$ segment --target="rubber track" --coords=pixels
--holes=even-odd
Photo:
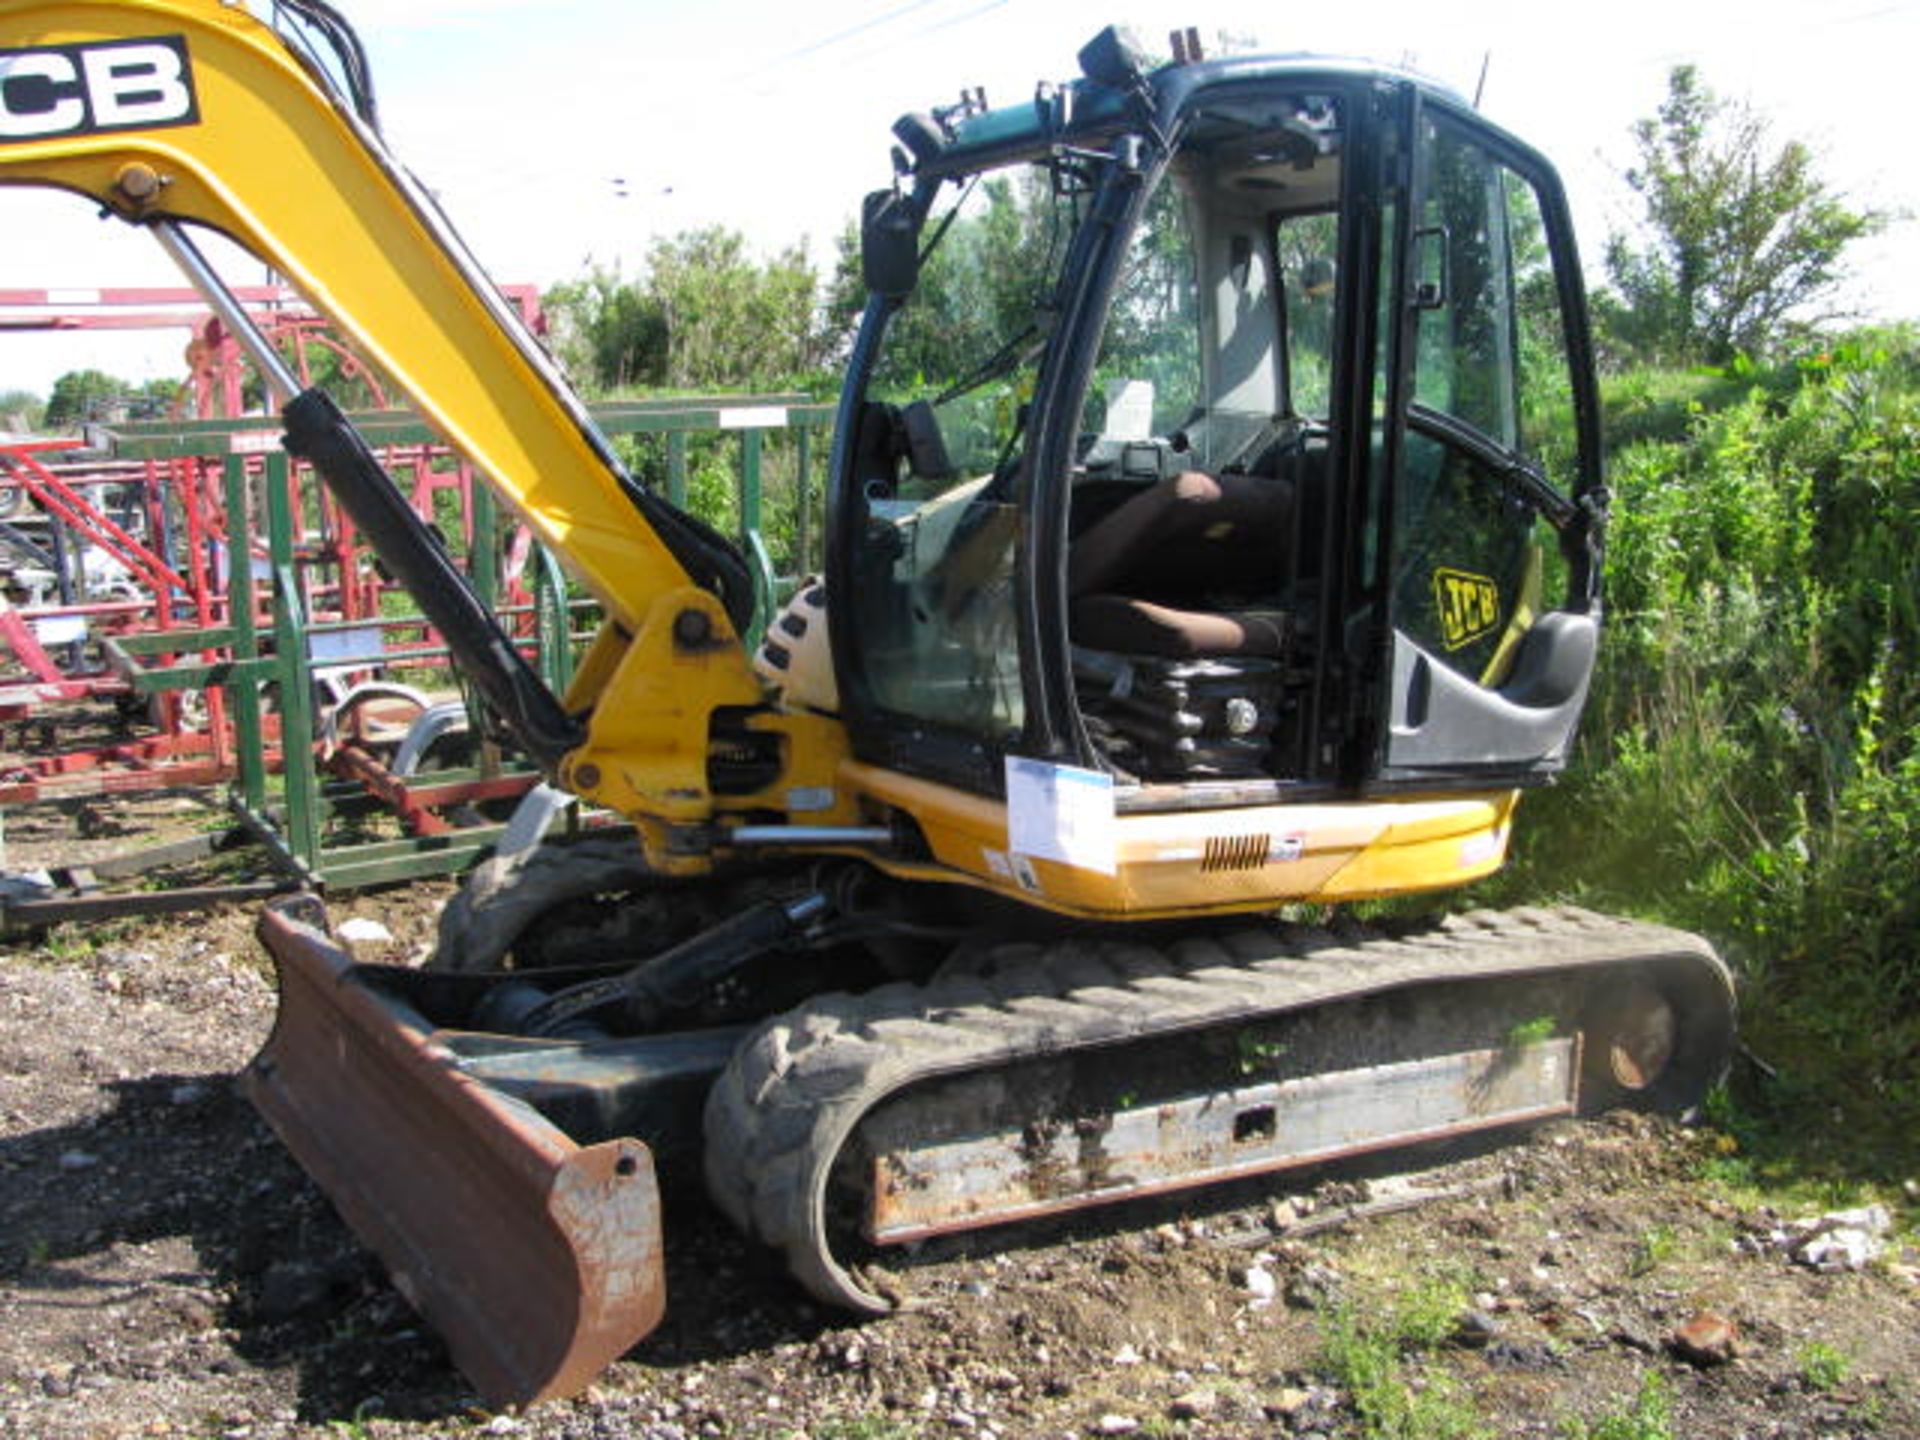
[[[829,995],[766,1022],[747,1038],[710,1092],[705,1117],[707,1182],[714,1199],[744,1231],[783,1252],[790,1270],[811,1293],[829,1304],[878,1314],[896,1303],[860,1282],[831,1254],[825,1196],[833,1161],[864,1116],[890,1094],[915,1082],[1084,1047],[1103,1046],[1270,1016],[1425,982],[1535,976],[1645,960],[1694,961],[1718,978],[1732,1007],[1732,979],[1705,940],[1664,927],[1565,908],[1469,912],[1408,936],[1346,935],[1274,922],[1178,942],[1167,949],[1110,939],[1002,946],[976,974],[884,987],[859,996]]]

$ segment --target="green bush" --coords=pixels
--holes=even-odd
[[[1907,331],[1862,332],[1792,365],[1761,373],[1746,365],[1708,376],[1646,371],[1611,382],[1609,414],[1633,417],[1611,462],[1616,505],[1608,545],[1608,636],[1581,747],[1563,785],[1532,800],[1508,894],[1566,894],[1707,932],[1743,967],[1745,1026],[1757,1047],[1800,1073],[1833,1078],[1821,1101],[1859,1105],[1892,1133],[1920,1107],[1920,904],[1912,876],[1920,812],[1920,338]]]

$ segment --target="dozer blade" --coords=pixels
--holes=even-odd
[[[581,1146],[528,1106],[466,1075],[418,1011],[356,977],[351,957],[325,933],[317,901],[298,896],[268,907],[258,927],[278,969],[280,1004],[273,1032],[245,1076],[246,1093],[360,1238],[384,1259],[396,1286],[444,1338],[456,1364],[491,1405],[526,1404],[573,1393],[657,1326],[665,1305],[659,1200],[650,1148],[633,1138]]]

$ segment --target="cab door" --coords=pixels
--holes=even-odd
[[[1382,327],[1381,344],[1389,347],[1385,455],[1390,458],[1380,555],[1390,628],[1384,676],[1389,687],[1375,780],[1391,784],[1526,784],[1562,768],[1587,694],[1597,642],[1597,507],[1582,500],[1599,497],[1598,439],[1583,299],[1564,199],[1546,162],[1465,113],[1423,98],[1412,107],[1412,200],[1398,250],[1395,323]]]

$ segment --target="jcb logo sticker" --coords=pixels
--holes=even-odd
[[[1498,588],[1492,579],[1442,567],[1434,572],[1433,581],[1443,643],[1449,651],[1458,649],[1497,629],[1500,610]]]
[[[197,123],[199,116],[185,39],[181,36],[162,36],[127,41],[0,50],[0,143],[135,128],[153,128]]]

